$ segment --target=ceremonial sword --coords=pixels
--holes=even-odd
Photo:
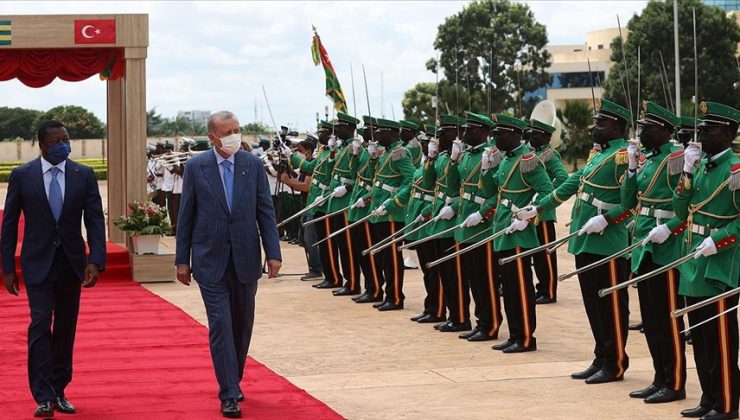
[[[427,236],[418,240],[401,246],[400,249],[403,250],[434,239],[453,231],[466,225],[463,223],[458,225],[457,224],[449,228],[442,231],[429,236]]]
[[[350,229],[355,226],[360,224],[371,218],[376,216],[373,210],[371,213],[364,217],[334,232],[325,238],[313,244],[312,246],[316,246]]]
[[[304,214],[310,210],[322,204],[330,198],[331,198],[331,193],[328,195],[320,198],[302,210],[296,213],[290,217],[284,220],[277,225],[277,227],[281,227]]]
[[[598,295],[603,298],[603,297],[616,291],[620,290],[667,271],[693,259],[695,255],[695,250],[687,255],[667,265],[624,282],[611,287],[599,290]]]
[[[352,207],[354,203],[353,203],[342,209],[336,211],[313,219],[306,222],[301,225],[305,227],[323,220],[345,212],[351,208],[353,208]]]
[[[377,243],[362,251],[362,255],[364,256],[368,254],[374,255],[381,250],[391,245],[406,236],[401,234],[416,223],[416,220],[413,221]],[[393,239],[395,238],[399,240]]]
[[[442,263],[458,256],[473,249],[477,248],[505,234],[506,229],[502,229],[502,230],[494,234],[487,237],[480,241],[439,259],[426,264],[427,268],[431,268]]]
[[[616,253],[582,267],[574,271],[558,276],[558,281],[562,281],[569,278],[602,265],[612,260],[622,256],[641,246],[643,241],[642,240],[635,243],[624,249],[619,251]]]
[[[675,310],[670,313],[673,318],[677,318],[695,310],[703,307],[717,302],[725,298],[731,297],[735,295],[740,294],[740,287],[738,287],[727,291],[684,308]]]
[[[499,263],[503,265],[515,260],[516,259],[532,255],[546,249],[555,249],[579,233],[576,231],[564,237],[543,245],[522,252],[509,257],[499,259]]]
[[[404,239],[435,221],[435,218],[432,218],[407,233],[388,242],[387,242],[391,237],[387,238],[379,243],[375,245],[367,250],[363,251],[363,255],[366,255],[365,252],[368,252],[373,255],[377,254],[378,252],[386,247],[391,245]]]

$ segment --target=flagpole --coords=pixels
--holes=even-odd
[[[673,9],[674,31],[674,64],[675,93],[675,113],[678,117],[682,115],[681,108],[681,100],[680,66],[679,43],[678,11],[678,0],[673,0]]]

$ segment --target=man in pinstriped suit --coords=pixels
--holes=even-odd
[[[183,187],[177,234],[176,261],[178,282],[190,285],[191,275],[198,283],[205,306],[209,325],[209,343],[219,388],[222,416],[227,417],[240,417],[241,412],[237,402],[243,400],[244,396],[239,386],[243,373],[252,332],[257,281],[262,276],[260,239],[267,256],[268,278],[276,277],[281,266],[281,255],[274,211],[266,174],[259,158],[239,149],[241,142],[240,125],[235,115],[227,111],[212,114],[208,122],[208,136],[214,148],[188,160],[183,178]]]

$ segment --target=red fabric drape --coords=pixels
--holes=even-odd
[[[29,87],[39,88],[48,85],[57,77],[63,80],[75,82],[83,80],[97,74],[103,73],[107,79],[115,80],[123,76],[124,70],[123,50],[119,48],[83,48],[79,49],[10,49],[6,50],[0,49],[0,82],[16,78]]]

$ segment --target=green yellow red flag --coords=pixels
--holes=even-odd
[[[326,78],[326,95],[333,101],[335,109],[343,112],[347,112],[346,100],[342,90],[336,73],[333,67],[326,51],[322,44],[319,36],[314,28],[314,34],[311,46],[312,59],[316,66],[322,63]]]

